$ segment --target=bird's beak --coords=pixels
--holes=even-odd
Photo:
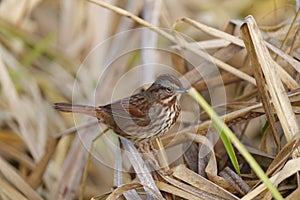
[[[179,86],[178,92],[181,93],[187,93],[189,91],[182,86],[180,88]]]

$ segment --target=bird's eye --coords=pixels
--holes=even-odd
[[[173,92],[173,88],[171,87],[166,87],[166,91],[169,93],[172,93]]]

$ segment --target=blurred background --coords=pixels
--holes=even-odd
[[[86,152],[92,139],[96,135],[78,137],[74,134],[67,134],[59,140],[53,138],[68,129],[88,120],[79,115],[74,122],[74,115],[61,114],[53,109],[53,102],[66,102],[87,103],[99,105],[118,99],[134,92],[138,87],[150,83],[157,75],[156,70],[139,71],[137,76],[131,75],[125,78],[122,83],[126,83],[113,93],[113,89],[122,75],[129,71],[135,66],[155,62],[170,66],[174,60],[151,51],[141,52],[134,49],[152,47],[158,48],[173,45],[170,41],[163,39],[148,29],[140,29],[132,33],[127,31],[143,27],[130,19],[116,14],[95,4],[81,0],[1,0],[0,5],[0,151],[1,163],[6,163],[1,170],[1,185],[6,176],[3,169],[10,169],[17,172],[38,194],[46,199],[56,199],[62,196],[67,199],[77,198],[84,167],[88,156]],[[260,27],[275,39],[274,44],[279,46],[285,35],[296,12],[297,2],[289,0],[229,0],[225,1],[217,0],[206,1],[202,0],[167,0],[163,1],[145,0],[106,0],[105,2],[122,8],[133,14],[142,18],[154,25],[171,30],[177,19],[187,17],[223,31],[227,27],[230,20],[243,20],[249,14],[253,15]],[[96,162],[88,167],[89,175],[85,194],[85,198],[89,198],[94,195],[99,195],[112,189],[113,183],[113,169]],[[176,30],[186,35],[195,41],[203,41],[213,38],[185,23],[177,23]],[[226,89],[226,95],[229,100],[243,93],[238,85],[229,85]],[[236,66],[243,65],[243,61],[237,58],[228,61]],[[103,144],[101,151],[109,157],[112,153]],[[131,49],[130,55],[124,54],[126,49]],[[259,127],[265,123],[258,121]],[[82,141],[82,137],[86,139],[86,143]],[[6,193],[1,194],[7,198]],[[69,193],[68,198],[64,194]]]

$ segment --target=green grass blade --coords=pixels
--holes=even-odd
[[[54,32],[50,34],[41,41],[21,60],[22,65],[26,66],[30,66],[39,56],[43,54],[51,44],[54,40],[56,37],[56,32]]]
[[[189,95],[201,106],[210,117],[213,123],[213,124],[220,135],[220,136],[224,143],[223,137],[224,139],[225,137],[225,143],[229,142],[230,144],[229,138],[231,141],[237,149],[242,155],[249,164],[258,177],[259,177],[269,190],[275,199],[279,200],[283,200],[283,198],[277,189],[272,183],[259,165],[256,161],[243,145],[236,136],[219,117],[216,113],[209,105],[201,95],[193,88],[192,87],[189,91]],[[234,154],[234,158],[230,158],[233,164],[234,165],[236,158]],[[230,146],[227,147],[230,148]],[[226,135],[224,136],[221,135]]]

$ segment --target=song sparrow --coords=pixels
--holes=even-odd
[[[65,112],[81,113],[96,117],[103,123],[105,124],[117,134],[130,140],[136,145],[138,146],[155,138],[160,136],[169,130],[171,126],[175,123],[179,115],[181,109],[178,100],[182,93],[186,92],[179,80],[174,75],[161,75],[156,80],[147,90],[107,105],[95,107],[91,106],[65,103],[55,103],[55,109]]]

